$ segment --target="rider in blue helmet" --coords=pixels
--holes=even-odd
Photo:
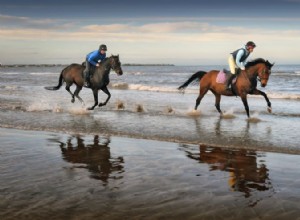
[[[86,66],[84,71],[85,81],[85,85],[86,87],[90,87],[90,77],[91,79],[90,67],[91,65],[95,67],[98,67],[100,62],[104,60],[106,57],[107,46],[103,44],[102,43],[99,47],[99,50],[96,50],[89,53],[86,57],[86,63],[85,61]]]

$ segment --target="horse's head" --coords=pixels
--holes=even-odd
[[[121,63],[119,59],[119,55],[113,56],[115,55],[113,55],[109,58],[111,67],[118,75],[122,75],[123,73],[121,66]]]
[[[274,64],[274,63],[272,64],[267,60],[265,63],[258,68],[258,79],[260,82],[262,87],[265,87],[267,85],[269,77],[271,73],[271,69]]]
[[[260,59],[257,59],[248,63],[247,62],[246,68],[251,66],[255,67],[257,67],[253,69],[257,75],[258,79],[260,82],[262,87],[264,87],[267,85],[269,77],[271,73],[271,69],[274,64],[275,63],[271,64],[268,60],[266,62],[264,59],[258,58]]]

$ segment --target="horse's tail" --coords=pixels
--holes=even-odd
[[[196,80],[199,80],[197,81],[201,80],[201,78],[208,72],[203,71],[199,71],[197,72],[190,77],[187,81],[180,86],[178,87],[178,91],[179,90],[183,91],[190,83]]]
[[[62,86],[63,82],[63,73],[67,67],[65,68],[61,71],[61,72],[58,83],[58,85],[53,87],[49,86],[50,87],[44,87],[45,89],[50,90],[57,90]]]

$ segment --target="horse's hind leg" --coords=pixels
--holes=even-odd
[[[200,85],[200,91],[199,95],[196,100],[196,104],[194,109],[197,110],[198,106],[199,106],[201,101],[204,96],[208,91],[207,87],[202,87],[204,86],[201,87]]]
[[[218,111],[221,115],[223,114],[220,108],[221,95],[216,93],[213,91],[212,91],[215,96],[215,106]]]
[[[68,84],[68,82],[65,88],[71,95],[72,97],[71,102],[74,103],[75,102],[75,98],[73,93],[70,91],[70,86],[73,84]]]
[[[80,90],[81,92],[82,87],[77,85],[76,89],[74,93],[74,96],[78,98],[82,105],[83,106],[85,106],[85,104],[81,97],[79,95]]]
[[[105,86],[102,88],[101,89],[104,93],[108,95],[108,96],[105,102],[104,103],[100,103],[99,106],[100,107],[106,105],[109,100],[111,96],[111,95],[106,86]]]

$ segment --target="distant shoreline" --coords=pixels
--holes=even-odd
[[[0,67],[49,67],[62,66],[66,66],[70,64],[10,64],[8,65],[0,65]]]
[[[124,64],[121,66],[176,66],[173,64],[132,64],[128,63],[130,64]]]
[[[62,66],[66,66],[70,64],[14,64],[6,65],[0,64],[0,67],[49,67]],[[125,63],[127,64],[122,64],[122,66],[176,66],[173,64],[135,64]]]

